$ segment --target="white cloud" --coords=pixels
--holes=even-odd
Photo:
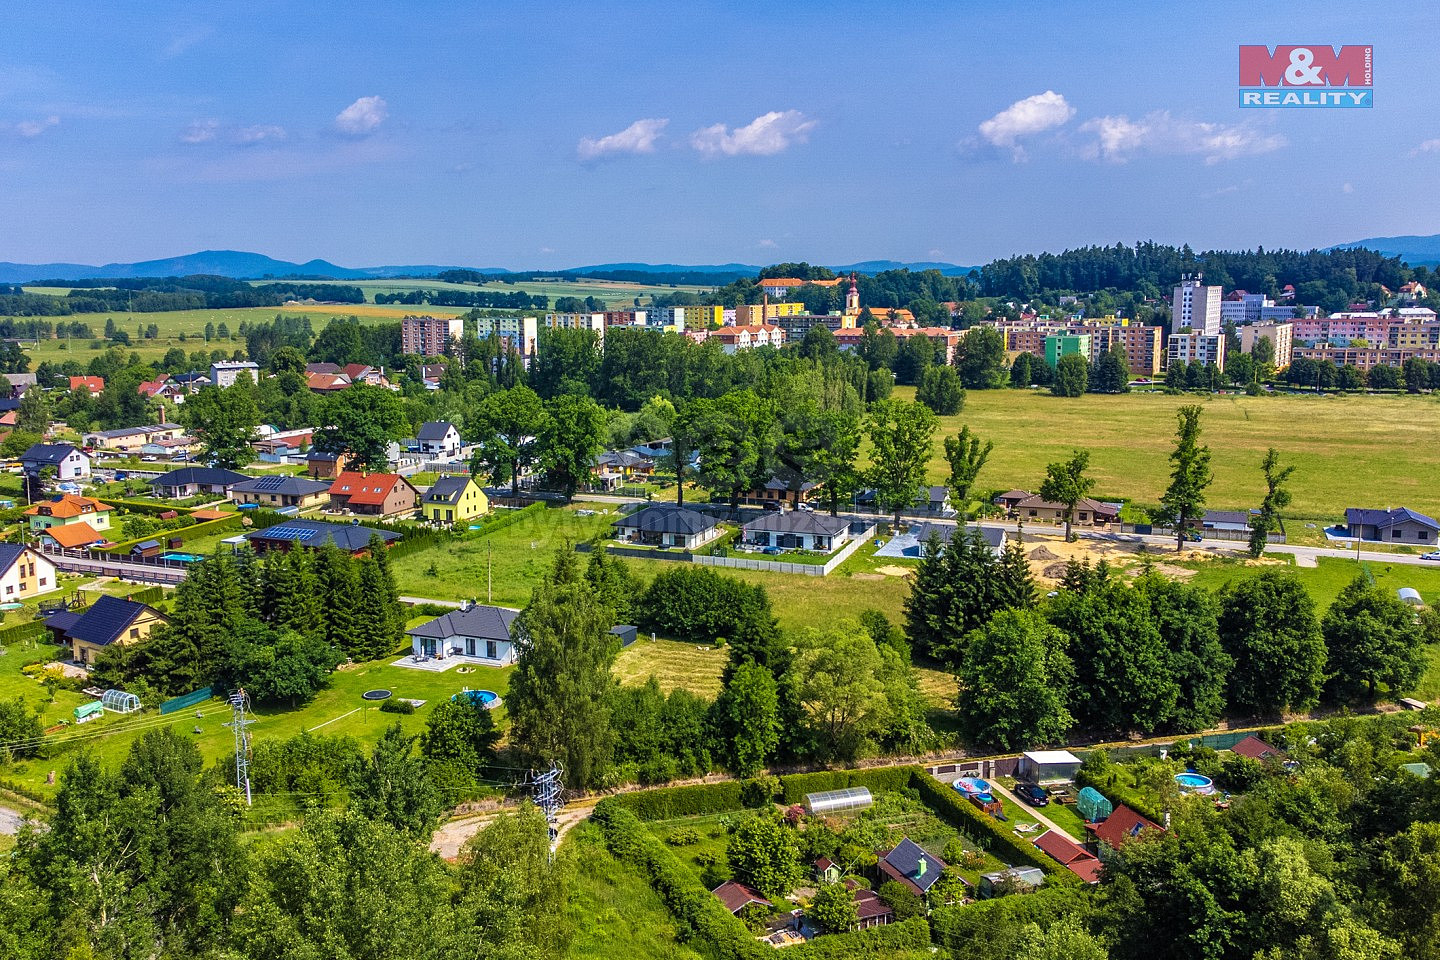
[[[1350,194],[1354,192],[1353,184],[1349,182],[1345,182],[1342,186],[1342,192],[1346,194]]]
[[[27,138],[37,137],[48,129],[58,125],[60,121],[57,116],[51,115],[42,120],[27,120],[16,124],[15,131],[21,136]]]
[[[1040,133],[1062,126],[1074,116],[1075,110],[1062,95],[1052,90],[1022,99],[979,124],[978,131],[981,137],[993,146],[1010,149],[1015,160],[1023,160],[1026,154],[1018,142],[1020,138]]]
[[[795,144],[807,142],[809,133],[817,126],[817,122],[806,118],[804,114],[796,110],[768,112],[744,126],[733,130],[720,123],[695,131],[689,140],[694,149],[705,155],[755,155],[766,156],[780,153]]]
[[[591,161],[607,156],[627,154],[646,154],[654,152],[656,141],[670,120],[663,118],[647,118],[638,120],[619,132],[598,138],[582,137],[578,143],[577,152],[581,161]]]
[[[1440,151],[1440,138],[1426,140],[1419,144],[1415,149],[1411,151],[1411,156],[1415,156],[1420,154]]]
[[[349,136],[366,136],[376,131],[388,115],[387,105],[384,99],[378,96],[360,97],[337,115],[334,122],[335,126],[340,132]]]
[[[777,247],[776,241],[768,238],[758,241],[757,246],[766,249],[773,249]]]
[[[213,119],[193,120],[180,136],[182,142],[193,144],[212,141],[216,138],[219,127],[218,121]]]
[[[276,125],[253,125],[236,131],[235,136],[236,142],[245,145],[252,145],[267,142],[279,141],[287,138],[287,132],[283,127]]]
[[[1283,135],[1267,133],[1249,124],[1230,125],[1173,118],[1168,111],[1156,111],[1137,119],[1122,115],[1100,117],[1089,120],[1080,127],[1081,132],[1092,135],[1093,139],[1081,147],[1081,152],[1084,157],[1122,163],[1141,155],[1199,155],[1208,164],[1271,152],[1288,145]]]

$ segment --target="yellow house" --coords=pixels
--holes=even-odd
[[[131,600],[102,594],[86,611],[78,615],[71,614],[73,621],[56,623],[57,619],[68,617],[65,613],[52,616],[46,625],[63,632],[63,639],[70,644],[75,662],[84,665],[92,664],[97,656],[108,647],[129,645],[149,637],[155,627],[167,622],[166,618],[148,605]]]
[[[690,329],[706,329],[723,323],[724,315],[724,307],[720,305],[689,305],[683,307],[684,325]]]
[[[421,503],[422,514],[425,520],[436,523],[451,524],[470,520],[490,512],[488,498],[483,490],[470,476],[441,476],[424,494]]]
[[[736,307],[736,326],[760,325],[769,321],[783,317],[804,315],[806,305],[802,302],[777,302],[754,305],[741,305]]]

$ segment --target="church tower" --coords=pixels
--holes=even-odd
[[[850,277],[850,283],[849,290],[846,297],[846,304],[845,313],[852,316],[860,314],[860,300],[856,275],[853,271]]]

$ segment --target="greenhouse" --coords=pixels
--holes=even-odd
[[[110,689],[103,692],[101,702],[105,711],[126,714],[135,712],[141,709],[140,701],[136,695],[117,689]]]
[[[1097,791],[1090,787],[1085,787],[1078,794],[1075,805],[1077,811],[1087,823],[1095,823],[1105,820],[1113,811],[1113,806],[1110,801]]]
[[[860,809],[870,806],[873,800],[869,789],[864,787],[854,787],[837,790],[806,794],[806,807],[811,814],[837,813]]]

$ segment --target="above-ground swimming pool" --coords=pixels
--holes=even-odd
[[[1205,795],[1214,793],[1213,781],[1209,777],[1190,771],[1174,775],[1175,779],[1182,791]]]
[[[24,606],[24,604],[20,602],[7,602],[3,603],[0,603],[0,610],[9,610],[18,609]]]
[[[463,697],[468,698],[471,702],[479,705],[487,709],[494,709],[502,702],[500,696],[492,690],[466,690],[452,696],[451,700],[458,700]]]
[[[203,556],[189,553],[179,552],[168,552],[161,555],[161,559],[176,561],[187,563],[195,563],[205,559]]]

